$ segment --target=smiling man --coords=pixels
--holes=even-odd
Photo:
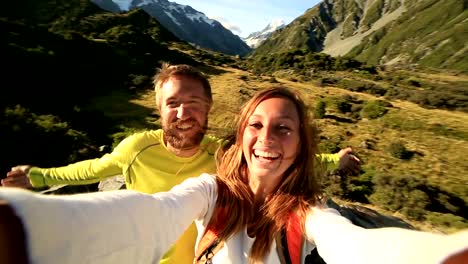
[[[109,154],[97,159],[87,160],[61,167],[53,168],[42,168],[25,165],[14,167],[2,182],[3,186],[28,188],[49,186],[59,184],[80,185],[94,183],[109,177],[121,174],[125,177],[126,188],[145,193],[153,193],[167,191],[189,177],[195,177],[205,172],[215,173],[216,167],[214,155],[223,141],[217,138],[205,135],[208,120],[208,116],[212,103],[211,87],[206,76],[196,68],[188,65],[170,65],[165,62],[154,78],[154,85],[156,93],[156,104],[161,115],[162,129],[145,131],[131,135],[125,139]],[[196,228],[192,225],[160,263],[193,263]]]

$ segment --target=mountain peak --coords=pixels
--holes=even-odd
[[[272,32],[279,28],[284,27],[285,24],[284,20],[280,19],[276,19],[269,23],[261,32]]]
[[[284,21],[281,19],[276,19],[268,24],[263,30],[249,34],[247,38],[243,39],[251,48],[255,48],[259,46],[264,41],[275,31],[279,29],[284,27],[285,25]]]

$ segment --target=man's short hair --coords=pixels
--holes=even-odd
[[[192,66],[184,64],[171,65],[165,61],[155,74],[153,82],[156,94],[156,104],[159,110],[161,106],[161,89],[164,83],[168,81],[171,77],[176,76],[185,76],[201,82],[204,90],[204,93],[208,100],[211,105],[212,101],[212,93],[210,84],[206,75],[196,68]]]

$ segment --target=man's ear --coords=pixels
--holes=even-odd
[[[29,258],[27,254],[26,239],[25,233],[22,221],[15,213],[12,207],[4,200],[0,200],[0,263],[14,263],[25,264],[29,263]]]

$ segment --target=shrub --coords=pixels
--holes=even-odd
[[[249,79],[247,75],[241,75],[239,78],[240,80],[247,81]]]
[[[90,139],[85,132],[74,129],[69,123],[54,115],[38,115],[19,105],[12,108],[6,108],[2,114],[0,121],[0,131],[2,131],[2,137],[0,137],[0,145],[9,153],[3,159],[0,165],[0,172],[5,174],[12,166],[20,163],[26,160],[32,164],[40,164],[44,166],[60,165],[86,158],[94,155]]]
[[[425,181],[412,176],[400,176],[376,175],[371,179],[374,187],[374,193],[368,199],[374,204],[393,211],[400,210],[405,207],[413,209],[418,209],[425,210],[430,204],[429,196],[425,192],[426,186],[427,186]]]
[[[339,79],[338,78],[330,77],[323,77],[318,80],[318,86],[319,86],[334,85],[338,83],[339,81]]]
[[[324,140],[319,143],[319,148],[322,154],[323,153],[335,153],[339,151],[340,149],[339,143],[334,142],[330,140]]]
[[[376,100],[374,101],[369,101],[365,103],[360,113],[361,117],[364,118],[375,119],[380,117],[386,114],[388,112],[387,111],[386,107],[382,105],[382,101]]]
[[[452,227],[458,229],[464,229],[468,228],[468,221],[462,217],[451,214],[445,214],[437,212],[428,212],[426,215],[426,221],[427,221],[434,225],[439,226]]]
[[[420,81],[417,79],[413,77],[409,77],[411,78],[407,79],[407,84],[415,87],[420,87],[422,86]]]
[[[269,79],[269,82],[272,83],[278,83],[277,79],[274,77],[272,75]]]
[[[346,113],[351,111],[352,105],[345,100],[347,99],[342,98],[338,98],[340,99],[335,100],[335,104],[338,111],[342,113]]]
[[[325,115],[326,111],[326,103],[322,100],[318,100],[316,104],[314,110],[314,117],[318,119],[322,119]]]
[[[413,152],[408,150],[404,144],[402,142],[398,141],[399,142],[395,142],[391,143],[388,149],[388,151],[390,154],[392,156],[399,159],[410,159],[413,155],[414,154]]]

